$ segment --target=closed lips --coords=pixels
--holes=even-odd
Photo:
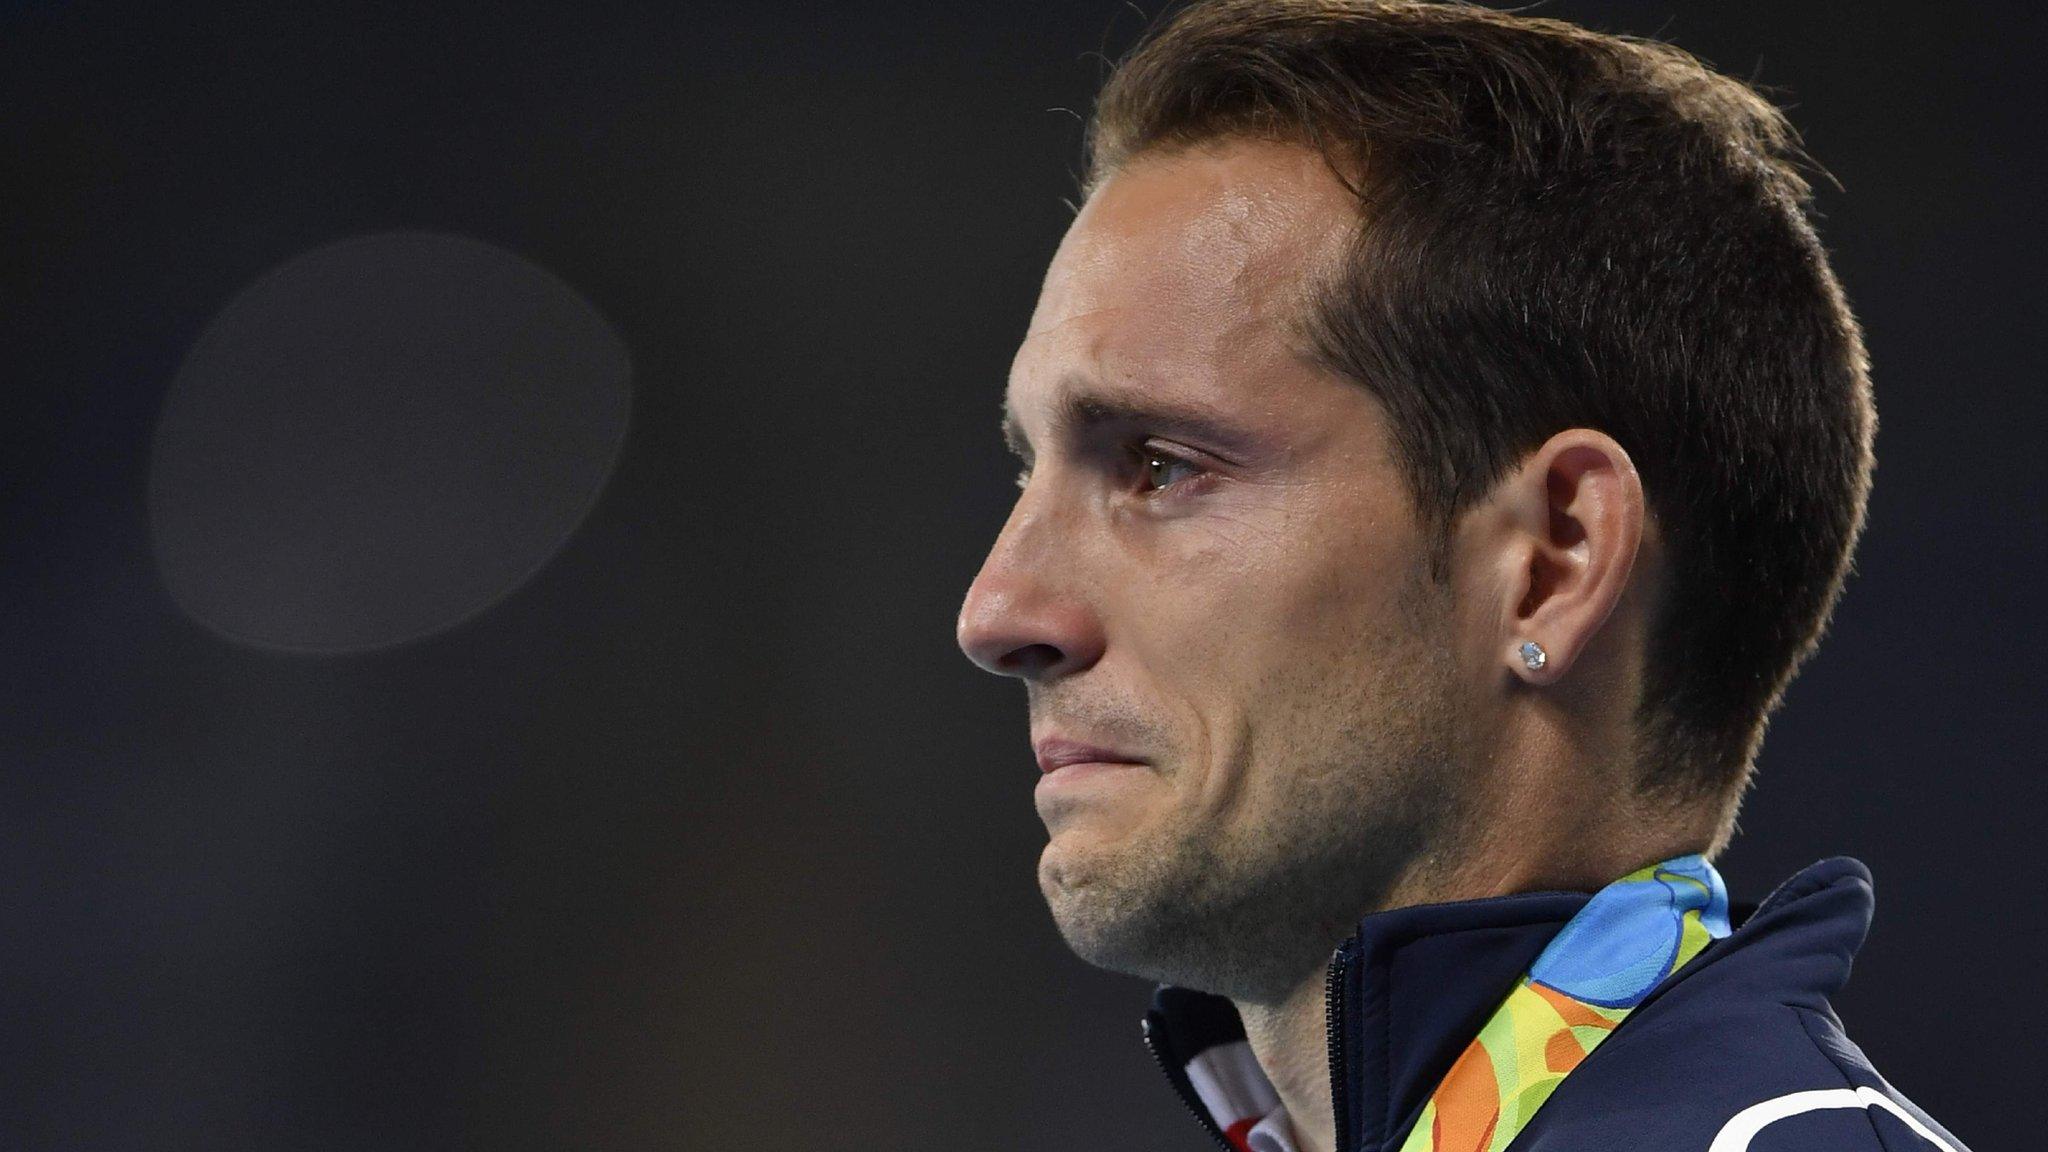
[[[1143,763],[1128,754],[1113,749],[1057,738],[1049,738],[1035,743],[1036,758],[1042,773],[1050,773],[1068,765],[1083,763]]]

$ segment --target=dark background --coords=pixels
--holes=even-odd
[[[1014,493],[995,422],[1007,364],[1068,213],[1084,112],[1102,67],[1143,25],[1135,8],[1089,3],[594,8],[250,7],[232,12],[11,2],[0,15],[0,911],[0,1148],[1200,1148],[1137,1039],[1145,985],[1085,967],[1062,948],[1031,879],[1040,844],[1021,690],[969,667],[951,638],[957,606]],[[1869,333],[1882,423],[1870,527],[1834,630],[1773,725],[1726,874],[1740,898],[1829,853],[1858,854],[1878,876],[1878,921],[1839,1011],[1881,1070],[1978,1150],[2029,1146],[2042,1076],[2041,718],[2048,639],[2034,600],[2048,555],[2044,526],[2040,22],[2027,5],[1557,2],[1540,11],[1612,30],[1661,35],[1777,92],[1844,189],[1822,188],[1822,233]],[[605,317],[632,358],[632,421],[603,495],[550,564],[483,613],[411,644],[321,655],[233,642],[183,613],[158,572],[146,495],[165,395],[209,322],[264,273],[330,242],[401,229],[469,236],[550,270]],[[389,433],[466,452],[443,414]],[[283,474],[254,485],[282,498],[327,499]]]

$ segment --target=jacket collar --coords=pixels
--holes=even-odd
[[[1339,1149],[1377,1150],[1391,1145],[1406,1133],[1443,1077],[1505,996],[1559,932],[1594,898],[1588,893],[1550,892],[1398,908],[1368,915],[1332,958],[1328,973],[1330,1063]],[[1774,893],[1739,929],[1652,991],[1639,1010],[1683,980],[1781,982],[1788,977],[1815,1000],[1838,989],[1869,922],[1869,873],[1856,861],[1837,857],[1800,872]],[[1226,1148],[1243,1148],[1242,1135],[1278,1101],[1251,1054],[1238,1013],[1226,998],[1165,985],[1157,990],[1144,1022],[1146,1041],[1172,1085],[1205,1128]],[[1713,963],[1740,953],[1756,963]]]
[[[1333,957],[1328,973],[1330,1063],[1341,1148],[1377,1149],[1406,1126],[1502,998],[1552,938],[1592,897],[1584,893],[1538,893],[1392,909],[1367,916]],[[1235,1007],[1224,997],[1168,986],[1157,989],[1145,1021],[1146,1037],[1170,1082],[1212,1134],[1229,1147],[1278,1099],[1253,1060]]]

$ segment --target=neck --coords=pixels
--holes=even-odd
[[[1272,1003],[1236,1003],[1252,1052],[1278,1094],[1301,1152],[1334,1152],[1334,1120],[1327,1047],[1324,973],[1316,972],[1296,986],[1285,999]]]
[[[1469,826],[1486,830],[1482,840],[1434,851],[1411,863],[1382,906],[1388,908],[1492,897],[1531,891],[1596,891],[1640,866],[1704,849],[1713,837],[1711,824],[1691,827],[1666,812],[1608,812],[1604,818],[1572,817],[1548,805],[1524,803],[1512,796],[1490,805],[1482,820]],[[1293,986],[1278,998],[1235,1002],[1254,1055],[1276,1090],[1302,1152],[1333,1152],[1335,1133],[1328,1058],[1325,969],[1302,972]]]

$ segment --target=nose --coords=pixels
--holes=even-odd
[[[962,605],[956,631],[957,643],[970,660],[991,673],[1036,681],[1055,680],[1087,668],[1100,659],[1105,642],[1100,615],[1081,593],[1072,547],[1064,547],[1019,505],[988,555]]]

